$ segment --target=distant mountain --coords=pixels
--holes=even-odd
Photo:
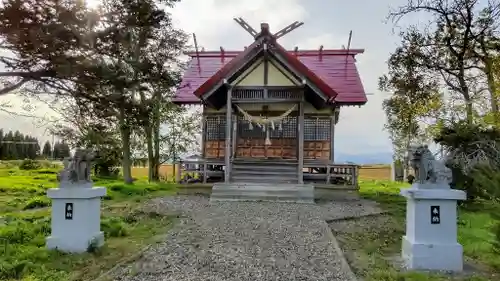
[[[352,162],[356,164],[388,164],[392,162],[392,153],[390,152],[366,153],[368,154],[350,154],[339,152],[335,152],[335,162],[337,163]]]

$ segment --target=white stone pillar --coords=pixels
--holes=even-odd
[[[406,234],[402,240],[402,257],[408,269],[417,270],[432,270],[463,271],[463,250],[461,245],[457,241],[457,200],[466,200],[466,192],[459,190],[450,189],[448,184],[444,183],[439,184],[427,183],[414,183],[412,187],[401,191],[401,195],[407,198],[406,221]]]
[[[47,190],[47,196],[52,199],[51,230],[51,236],[46,238],[46,244],[48,249],[57,249],[64,252],[72,252],[79,253],[86,252],[90,244],[100,248],[104,243],[104,234],[100,229],[101,201],[101,197],[106,195],[106,188],[102,187],[92,187],[71,186],[69,187],[55,188]]]

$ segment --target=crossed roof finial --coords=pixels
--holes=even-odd
[[[253,37],[256,38],[261,34],[265,32],[269,32],[269,24],[267,23],[262,23],[261,26],[261,31],[260,33],[258,32],[252,27],[243,19],[240,17],[238,18],[234,18],[235,21]],[[276,39],[277,39],[289,33],[299,27],[303,25],[305,23],[301,22],[295,21],[279,31],[272,35]]]

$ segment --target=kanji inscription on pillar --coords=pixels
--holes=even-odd
[[[65,219],[68,220],[72,220],[73,218],[73,203],[66,203],[65,206]]]
[[[440,224],[440,206],[432,206],[430,207],[431,215],[431,224]]]

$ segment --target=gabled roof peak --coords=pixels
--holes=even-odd
[[[269,24],[267,23],[262,23],[260,24],[261,28],[261,33],[269,33]]]
[[[240,17],[238,18],[234,18],[235,21],[253,37],[254,37],[256,41],[258,39],[264,36],[268,36],[273,39],[275,40],[285,35],[299,27],[303,25],[305,23],[296,21],[290,24],[274,34],[270,33],[269,24],[264,22],[260,24],[261,29],[260,33],[258,32],[248,24],[245,20]]]
[[[269,28],[269,24],[267,23],[261,23],[260,28],[261,26],[261,29],[259,33],[255,36],[255,39],[256,41],[264,37],[264,41],[265,40],[268,38],[274,38],[274,37],[271,33]]]

